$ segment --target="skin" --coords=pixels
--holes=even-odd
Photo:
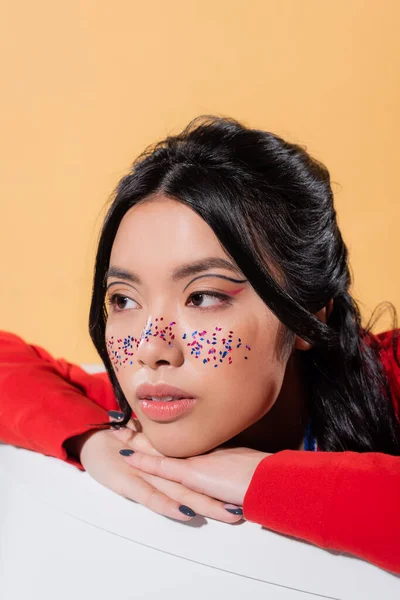
[[[68,454],[79,458],[85,470],[97,481],[121,495],[145,506],[155,512],[180,521],[189,521],[195,513],[228,523],[236,523],[242,519],[241,505],[258,464],[280,449],[302,449],[306,419],[304,397],[297,360],[299,352],[309,350],[310,344],[293,336],[289,347],[282,348],[282,326],[249,286],[221,279],[218,275],[239,277],[224,268],[202,272],[205,278],[170,281],[170,271],[181,264],[211,256],[227,258],[212,230],[191,210],[173,200],[157,196],[132,209],[124,218],[115,240],[110,265],[135,271],[142,280],[141,286],[111,276],[109,295],[118,291],[128,299],[118,303],[124,310],[120,314],[110,312],[106,335],[118,339],[131,335],[140,339],[143,326],[163,314],[166,322],[175,321],[173,347],[152,335],[147,342],[142,342],[132,357],[132,363],[118,369],[117,376],[127,398],[139,419],[116,431],[91,430],[64,442]],[[172,423],[155,423],[140,413],[135,393],[136,387],[145,381],[153,383],[163,381],[183,388],[199,398],[196,410]],[[213,368],[192,356],[180,334],[205,329],[211,333],[218,322],[221,332],[232,331],[252,348],[246,361],[240,351],[231,353],[232,365],[226,361]],[[191,293],[209,290],[230,294],[234,301],[224,306],[214,298],[197,296],[197,303]],[[326,312],[324,308],[316,316],[326,322]],[[123,448],[134,452],[130,456],[119,455]],[[204,302],[207,306],[202,312],[198,307]],[[192,516],[187,514],[187,505],[193,511]]]
[[[180,458],[203,454],[221,446],[245,447],[267,453],[285,449],[302,449],[307,417],[296,350],[308,350],[309,344],[294,336],[291,347],[282,352],[282,325],[247,282],[236,283],[246,278],[242,273],[218,266],[174,281],[171,277],[172,272],[183,265],[211,257],[224,258],[235,266],[210,227],[190,208],[172,199],[162,196],[155,196],[130,209],[121,222],[112,248],[110,266],[134,273],[141,283],[127,281],[115,275],[109,277],[106,301],[110,302],[113,294],[122,297],[117,304],[110,304],[106,330],[106,340],[124,338],[130,335],[140,339],[144,327],[163,315],[164,322],[175,322],[172,347],[158,337],[150,336],[148,342],[142,340],[131,358],[132,363],[120,368],[116,374],[127,400],[140,422],[143,432],[153,448],[163,455]],[[137,387],[143,383],[165,383],[182,388],[199,400],[191,412],[168,423],[155,422],[142,413],[136,394]],[[214,368],[191,355],[183,335],[198,330],[214,331],[216,326],[224,332],[231,331],[252,348],[245,360],[241,349],[232,351],[232,364],[225,362]],[[230,302],[209,296],[191,296],[211,291],[226,294]],[[325,321],[325,309],[316,316]],[[219,338],[217,351],[225,348]]]

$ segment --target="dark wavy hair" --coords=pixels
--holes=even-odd
[[[348,252],[337,224],[329,173],[325,166],[310,156],[301,146],[285,141],[273,133],[248,128],[232,119],[207,116],[195,119],[180,134],[168,137],[139,156],[128,175],[124,176],[118,185],[101,232],[96,259],[89,322],[90,335],[111,379],[124,418],[118,425],[124,426],[131,416],[131,411],[116,377],[106,349],[105,332],[107,313],[105,302],[105,275],[108,268],[112,246],[122,218],[132,206],[156,193],[161,193],[190,207],[207,223],[258,294],[292,336],[296,334],[313,345],[311,349],[300,353],[312,433],[316,438],[320,449],[326,451],[371,451],[400,455],[400,425],[394,409],[390,388],[379,357],[379,345],[361,324],[360,312],[349,291],[351,279],[348,263]],[[326,325],[313,315],[327,305],[332,298],[335,303]],[[397,361],[398,342],[397,331],[393,338],[393,351]]]

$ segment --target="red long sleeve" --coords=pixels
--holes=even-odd
[[[27,344],[18,336],[0,331],[0,440],[6,443],[25,448],[62,459],[82,469],[82,465],[74,457],[68,456],[63,444],[69,438],[93,429],[92,424],[108,422],[108,411],[117,407],[115,396],[107,374],[90,375],[79,367],[61,359],[56,360],[45,350],[37,346]]]
[[[355,555],[390,571],[400,573],[400,458],[377,453],[358,453],[348,452],[334,453],[284,450],[262,460],[254,474],[243,503],[243,510],[245,518],[278,532],[309,541],[325,549],[338,550]]]
[[[338,453],[297,451],[285,450],[263,459],[256,469],[244,499],[243,508],[245,518],[275,531],[305,540],[324,548],[350,553],[391,571],[400,573],[400,458],[378,453],[365,453],[343,452]],[[400,367],[394,357],[392,345],[392,331],[376,336],[382,346],[381,359],[388,377],[395,408],[398,415],[400,394]]]

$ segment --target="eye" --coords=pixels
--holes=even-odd
[[[189,296],[188,301],[192,301],[192,307],[196,307],[202,309],[207,309],[227,304],[230,304],[229,297],[225,294],[214,292],[195,292]],[[187,305],[190,306],[190,304]]]
[[[111,296],[107,301],[108,306],[109,306],[116,312],[121,312],[125,310],[135,308],[137,307],[137,303],[133,300],[128,297],[121,294],[116,293]],[[129,306],[129,303],[133,304],[135,306]]]

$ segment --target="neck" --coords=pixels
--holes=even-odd
[[[306,408],[304,387],[302,383],[298,356],[295,351],[288,361],[281,390],[275,403],[268,413],[255,423],[229,441],[227,445],[237,447],[246,447],[265,452],[274,453],[284,449],[304,450],[304,439],[308,416]]]

